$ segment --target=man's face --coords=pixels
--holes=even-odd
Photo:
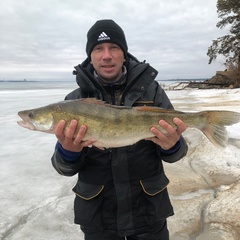
[[[120,78],[122,74],[122,67],[125,60],[124,58],[124,54],[122,50],[117,44],[113,43],[101,43],[96,45],[93,49],[91,53],[91,63],[98,74],[108,82],[115,82],[120,79]]]

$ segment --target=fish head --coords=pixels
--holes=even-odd
[[[53,117],[52,112],[44,108],[37,108],[39,109],[26,110],[18,112],[18,114],[22,119],[22,120],[17,122],[19,125],[25,128],[32,130],[46,132],[51,132],[51,131],[53,127]]]

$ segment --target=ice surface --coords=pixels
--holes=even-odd
[[[46,240],[44,239],[59,240],[72,240],[83,239],[83,236],[78,226],[73,224],[73,205],[74,195],[71,190],[76,181],[76,176],[70,178],[61,176],[52,168],[50,159],[53,151],[56,140],[54,135],[31,131],[20,127],[16,123],[19,118],[17,115],[17,111],[38,107],[63,100],[66,94],[76,87],[75,83],[68,84],[60,83],[43,87],[42,83],[34,84],[30,86],[25,83],[25,87],[19,83],[14,86],[8,87],[4,86],[0,86],[0,129],[1,133],[0,142],[0,194],[1,198],[0,205],[0,239],[12,240],[23,239]],[[240,105],[239,101],[240,89],[216,90],[199,90],[189,89],[180,91],[166,91],[169,97],[177,110],[188,111],[199,111],[209,109],[222,110],[232,110],[240,112]],[[240,123],[228,128],[230,138],[239,139]],[[239,166],[239,160],[237,155],[235,159],[233,154],[228,154],[232,159],[224,159],[230,164]],[[218,166],[218,159],[215,159],[214,161]],[[197,144],[207,144],[204,141]]]

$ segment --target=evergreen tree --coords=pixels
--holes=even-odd
[[[229,25],[229,34],[222,37],[216,38],[218,39],[212,41],[212,45],[208,49],[207,55],[209,56],[209,64],[216,59],[218,55],[222,55],[227,58],[225,64],[228,68],[230,66],[234,67],[237,71],[240,77],[240,0],[217,0],[217,9],[218,17],[222,20],[217,23],[216,26],[221,29]]]

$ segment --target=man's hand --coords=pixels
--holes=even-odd
[[[159,124],[166,132],[167,133],[163,133],[157,129],[153,127],[150,130],[151,133],[155,135],[155,137],[149,138],[146,140],[150,140],[159,145],[162,149],[167,150],[168,150],[174,146],[179,140],[181,136],[181,135],[186,129],[187,128],[183,121],[182,121],[178,118],[174,118],[173,120],[174,124],[175,122],[176,128],[172,127],[170,124],[163,120],[161,120],[160,119]]]
[[[60,120],[56,127],[55,132],[55,134],[58,140],[64,149],[69,151],[76,152],[80,152],[83,148],[84,147],[91,146],[95,141],[96,140],[92,139],[86,141],[82,141],[86,133],[87,129],[88,128],[84,125],[80,126],[80,128],[78,132],[77,131],[77,124],[78,124],[76,120],[72,120],[67,130],[65,131],[64,129],[66,124],[64,120]],[[77,136],[74,138],[75,134]]]

